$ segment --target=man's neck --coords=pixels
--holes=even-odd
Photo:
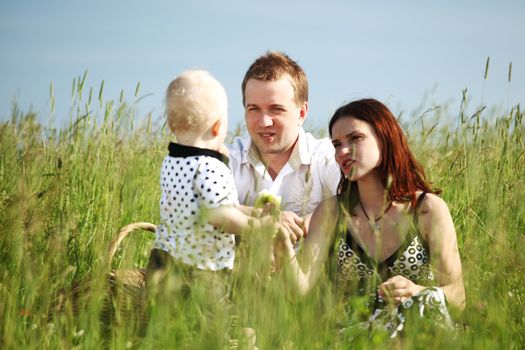
[[[298,138],[295,143],[290,147],[286,150],[278,153],[270,153],[260,154],[259,152],[259,157],[263,164],[265,164],[267,170],[273,181],[276,179],[278,175],[291,158],[293,152],[299,141],[298,142]]]
[[[292,146],[288,151],[276,154],[268,154],[263,157],[262,161],[266,166],[269,174],[274,181],[276,178],[284,166],[285,166],[289,159],[293,150]]]

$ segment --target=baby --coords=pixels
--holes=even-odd
[[[185,72],[171,82],[167,90],[166,103],[168,126],[175,136],[177,141],[169,143],[169,154],[163,161],[160,178],[161,186],[160,214],[161,222],[157,229],[149,264],[149,272],[164,270],[169,266],[176,266],[175,270],[184,271],[185,275],[192,275],[201,271],[214,272],[227,272],[232,270],[235,259],[235,235],[241,235],[248,232],[273,232],[280,227],[270,215],[259,218],[250,216],[251,208],[239,206],[238,197],[232,174],[227,164],[226,149],[223,144],[226,136],[228,124],[227,113],[227,96],[222,85],[206,71],[195,70]]]

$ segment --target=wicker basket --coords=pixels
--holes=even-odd
[[[146,277],[146,269],[142,268],[136,269],[111,269],[106,278],[107,293],[102,305],[101,320],[104,326],[109,330],[108,326],[113,322],[125,319],[143,319],[147,296],[145,283]],[[76,317],[89,301],[91,295],[90,291],[95,277],[91,276],[87,278],[73,283],[70,288],[64,289],[59,292],[52,304],[50,317],[54,314],[63,312],[68,309],[67,305],[70,304],[72,315]],[[108,266],[111,266],[112,261],[115,254],[122,241],[131,233],[137,231],[144,231],[155,232],[156,225],[145,222],[138,222],[124,226],[110,243],[107,255]]]
[[[101,311],[102,333],[109,337],[111,330],[111,325],[115,323],[132,322],[140,335],[146,331],[148,321],[147,302],[146,275],[146,269],[140,268],[138,269],[112,269],[108,276],[108,294]],[[111,242],[108,251],[107,260],[110,267],[113,257],[124,238],[134,231],[144,230],[143,231],[155,232],[156,225],[145,222],[139,222],[130,224],[122,228],[119,233]]]
[[[145,284],[146,270],[142,268],[143,269],[112,269],[109,275],[109,280],[111,284],[119,284],[129,288],[144,288]],[[134,231],[141,230],[152,232],[155,232],[157,226],[153,224],[145,222],[136,222],[123,227],[115,238],[111,242],[109,247],[107,256],[108,264],[111,265],[114,255],[124,238]]]

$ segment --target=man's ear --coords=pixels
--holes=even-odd
[[[219,134],[222,124],[221,120],[220,118],[216,120],[211,127],[211,132],[213,136],[217,136]]]
[[[308,113],[308,103],[309,102],[305,101],[302,106],[300,110],[299,123],[299,125],[302,125],[304,122]]]

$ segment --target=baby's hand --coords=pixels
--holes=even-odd
[[[279,208],[276,208],[274,203],[268,202],[266,203],[265,203],[260,214],[260,216],[275,216],[278,214]]]
[[[262,209],[262,215],[271,215],[278,218],[280,212],[281,196],[277,196],[266,190],[262,190],[258,195],[257,199],[255,200],[254,207]]]
[[[279,221],[286,232],[292,244],[294,244],[307,234],[307,229],[303,219],[294,213],[289,211],[280,211],[281,200],[281,196],[277,196],[266,190],[264,190],[259,193],[254,205],[257,208],[262,208],[262,216],[270,215]]]

